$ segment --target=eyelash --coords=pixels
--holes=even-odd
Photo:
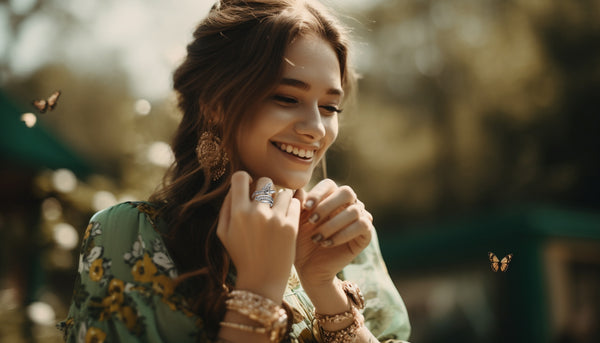
[[[273,99],[278,102],[283,103],[286,105],[293,105],[298,103],[298,102],[295,98],[279,95],[274,95]],[[343,110],[335,106],[331,106],[327,105],[328,106],[318,106],[321,108],[330,113],[334,113],[338,114],[342,112]]]

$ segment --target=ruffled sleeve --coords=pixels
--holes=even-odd
[[[403,301],[390,277],[380,251],[377,235],[375,233],[369,246],[355,258],[353,262],[343,269],[342,277],[358,284],[365,298],[366,306],[363,312],[366,325],[373,334],[382,342],[390,343],[395,342],[402,342],[408,339],[410,334],[410,325],[406,308]]]
[[[63,329],[66,342],[208,342],[204,334],[202,321],[188,310],[183,297],[175,291],[173,279],[178,275],[174,263],[167,251],[160,235],[154,228],[149,205],[145,203],[123,203],[97,213],[91,219],[83,238],[77,276],[72,301],[67,319],[58,325]]]

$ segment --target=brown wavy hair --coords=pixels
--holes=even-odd
[[[187,47],[187,56],[175,72],[173,78],[179,109],[184,113],[172,143],[175,161],[166,174],[162,186],[149,199],[159,206],[159,215],[170,229],[165,236],[165,243],[185,282],[180,282],[192,308],[204,321],[209,337],[215,337],[218,331],[218,324],[224,313],[224,300],[234,281],[229,278],[233,267],[226,251],[216,234],[219,211],[230,184],[231,172],[241,168],[235,141],[240,128],[251,116],[256,106],[273,92],[281,78],[285,50],[295,38],[312,33],[330,43],[338,58],[344,91],[349,95],[355,78],[348,64],[349,45],[345,29],[318,2],[302,0],[268,0],[252,1],[233,0],[217,2],[195,30],[192,41]],[[221,148],[231,157],[226,173],[217,181],[211,180],[210,169],[200,166],[195,150],[201,134],[209,130],[221,138]]]

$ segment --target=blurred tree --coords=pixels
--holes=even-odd
[[[397,227],[399,223],[527,202],[542,202],[598,209],[600,203],[599,190],[600,162],[596,157],[600,142],[597,89],[600,81],[600,48],[597,43],[600,34],[599,7],[596,1],[589,0],[566,4],[522,1],[476,0],[430,1],[385,1],[357,19],[367,22],[362,31],[358,63],[364,76],[360,84],[358,116],[350,119],[348,131],[341,133],[355,144],[347,153],[359,158],[344,158],[352,164],[353,172],[344,178],[346,182],[359,185],[359,192],[375,210],[379,222]]]

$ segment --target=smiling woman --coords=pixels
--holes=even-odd
[[[320,160],[338,135],[338,113],[343,94],[338,59],[331,45],[323,39],[313,34],[298,38],[290,44],[285,53],[282,80],[270,96],[263,100],[258,106],[256,113],[240,132],[237,142],[241,161],[244,169],[252,175],[268,175],[276,185],[296,190],[307,184],[311,177],[316,164]]]
[[[127,202],[94,214],[84,236],[74,296],[67,320],[61,323],[67,341],[264,342],[400,342],[408,337],[410,329],[404,304],[388,275],[380,253],[372,217],[351,188],[326,179],[305,190],[315,168],[338,135],[338,115],[353,82],[353,73],[348,64],[348,40],[341,26],[318,2],[297,0],[219,1],[197,28],[187,50],[187,57],[174,74],[174,85],[183,117],[173,141],[174,162],[162,186],[147,202]]]

